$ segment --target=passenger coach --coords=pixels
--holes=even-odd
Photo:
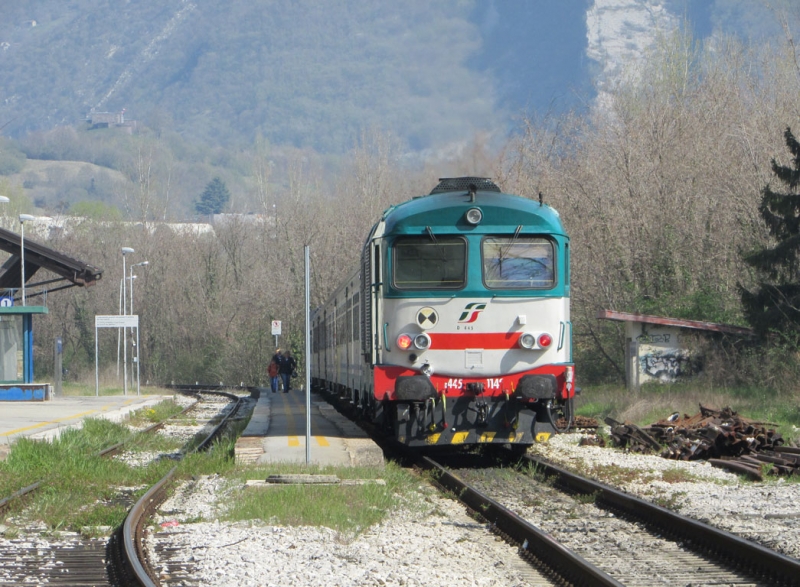
[[[444,178],[431,193],[387,209],[371,230],[363,246],[360,266],[312,316],[312,385],[320,390],[349,396],[365,418],[382,424],[401,443],[416,447],[483,443],[512,444],[521,449],[571,425],[574,392],[569,295],[569,241],[556,211],[542,202],[504,193],[488,178]]]

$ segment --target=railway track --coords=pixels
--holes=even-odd
[[[52,531],[40,524],[32,524],[0,542],[0,587],[30,583],[38,584],[82,586],[86,585],[131,584],[119,569],[124,567],[124,547],[120,546],[120,532],[108,537],[88,537],[74,531]],[[209,445],[214,436],[219,432],[220,426],[215,425],[213,432],[200,441],[192,443],[198,431],[209,421],[220,420],[219,414],[222,405],[229,405],[232,400],[239,403],[240,397],[230,394],[224,401],[203,401],[201,396],[176,416],[155,424],[141,431],[148,434],[160,431],[185,440],[187,450],[201,450]],[[46,490],[49,480],[43,479],[0,500],[0,512],[5,512],[34,497],[36,492]],[[102,457],[120,456],[126,449],[126,443],[122,442],[101,451],[98,455]],[[114,500],[132,507],[135,501],[131,490],[124,490]],[[208,398],[217,398],[220,392],[215,390]]]
[[[143,586],[147,587],[159,585],[159,574],[163,573],[164,569],[157,570],[152,567],[146,553],[145,541],[147,533],[147,521],[166,497],[175,477],[178,466],[174,467],[142,496],[131,509],[122,526],[111,541],[113,545],[113,578],[115,584]],[[235,400],[235,404],[222,418],[218,418],[212,430],[191,450],[198,451],[207,449],[226,427],[230,418],[236,414],[242,404],[241,398],[217,389],[206,389],[202,391],[230,397]],[[196,386],[175,387],[184,392],[188,390],[197,391]],[[185,572],[185,568],[166,571],[171,574]]]
[[[606,486],[529,458],[528,463],[535,475],[525,474],[510,468],[458,466],[454,471],[426,457],[420,465],[432,470],[439,483],[454,494],[470,508],[495,526],[498,533],[520,545],[522,553],[536,565],[574,585],[618,585],[651,587],[657,585],[734,585],[739,586],[800,585],[800,562],[717,529],[679,515]]]

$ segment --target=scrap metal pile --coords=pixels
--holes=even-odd
[[[659,453],[665,458],[684,460],[706,459],[712,465],[746,475],[753,479],[762,480],[764,474],[789,475],[800,475],[800,448],[785,445],[783,437],[766,423],[753,421],[742,417],[729,408],[715,410],[701,405],[699,413],[694,416],[675,414],[650,426],[640,427],[606,418],[605,422],[611,427],[611,438],[614,445],[643,453]]]

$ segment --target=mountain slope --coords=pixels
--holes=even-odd
[[[392,4],[371,0],[355,3],[320,3],[313,0],[259,0],[245,3],[217,1],[149,0],[130,2],[77,0],[69,3],[46,0],[12,8],[0,28],[0,79],[8,81],[0,86],[0,121],[12,121],[5,132],[13,135],[82,120],[93,107],[99,111],[127,110],[126,117],[169,124],[200,140],[227,143],[249,141],[259,134],[277,142],[329,151],[350,147],[361,128],[374,125],[400,134],[415,148],[464,137],[469,131],[493,126],[494,96],[489,78],[466,67],[465,62],[480,46],[480,36],[468,19],[472,4],[453,0],[431,3],[418,0]]]

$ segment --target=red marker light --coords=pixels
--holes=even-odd
[[[538,343],[540,347],[545,348],[549,347],[552,343],[552,337],[548,334],[541,334],[538,339]]]
[[[397,343],[398,347],[402,350],[408,350],[411,346],[413,342],[412,338],[406,334],[402,334],[397,338]]]

